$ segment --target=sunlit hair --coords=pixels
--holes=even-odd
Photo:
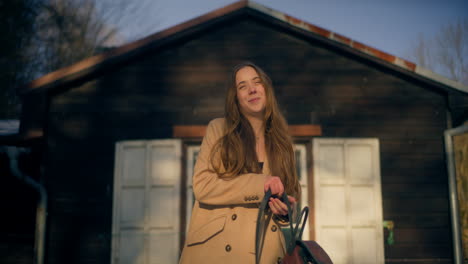
[[[280,177],[281,180],[285,187],[286,193],[299,199],[300,189],[296,173],[295,156],[291,139],[288,132],[288,128],[286,120],[280,112],[273,89],[271,80],[263,70],[251,62],[244,62],[234,67],[228,85],[225,104],[225,118],[226,126],[225,135],[218,140],[211,152],[211,163],[214,170],[220,178],[230,179],[245,173],[261,173],[261,169],[259,165],[255,149],[256,143],[254,132],[248,120],[241,112],[237,96],[236,75],[239,70],[245,67],[251,67],[256,70],[265,89],[266,103],[266,107],[264,116],[265,132],[265,148],[269,165],[271,171],[271,175]],[[218,154],[220,158],[215,158]]]

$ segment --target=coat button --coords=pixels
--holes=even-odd
[[[227,244],[225,248],[226,252],[230,252],[231,251],[231,247],[228,243],[228,246]]]
[[[277,230],[277,226],[275,225],[274,224],[271,228],[272,233],[273,232],[276,232]]]
[[[231,220],[236,220],[237,219],[237,215],[235,214],[233,214],[231,218],[233,219]]]

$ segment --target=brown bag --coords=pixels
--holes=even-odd
[[[303,208],[295,222],[297,227],[293,228],[292,210],[288,200],[287,195],[283,193],[282,199],[288,208],[288,217],[290,226],[289,229],[283,230],[287,246],[287,253],[281,262],[281,263],[286,264],[312,263],[313,264],[333,264],[330,258],[320,245],[314,241],[303,241],[301,238],[307,219],[309,210],[308,207]],[[265,213],[268,208],[268,201],[271,196],[271,192],[269,189],[265,194],[265,196],[260,205],[259,212],[257,220],[255,250],[256,248],[256,264],[260,262],[261,251],[263,247],[263,242],[266,228],[264,226],[268,226],[269,218],[265,222]]]
[[[330,258],[327,253],[323,250],[317,242],[310,240],[305,241],[299,241],[299,244],[295,246],[295,247],[291,255],[286,255],[281,262],[283,264],[310,263],[327,264],[333,264]],[[310,251],[311,256],[307,256],[307,250]]]

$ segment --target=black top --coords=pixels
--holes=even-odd
[[[263,169],[264,162],[259,162],[260,169]]]

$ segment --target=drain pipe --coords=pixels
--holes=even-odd
[[[448,172],[449,180],[448,178],[449,188],[450,207],[451,215],[452,237],[454,260],[454,264],[463,264],[463,256],[462,233],[460,223],[460,216],[458,200],[457,186],[456,177],[456,173],[455,154],[453,144],[453,137],[460,134],[468,133],[468,123],[459,127],[454,128],[445,130],[444,136],[445,140],[446,160]]]
[[[46,225],[47,203],[47,194],[44,186],[39,183],[35,180],[21,172],[18,165],[18,158],[20,153],[26,153],[31,152],[24,148],[10,147],[6,147],[6,151],[10,161],[10,169],[12,174],[32,187],[39,193],[39,199],[36,211],[36,224],[34,253],[34,259],[33,263],[38,264],[44,264],[45,241]]]

